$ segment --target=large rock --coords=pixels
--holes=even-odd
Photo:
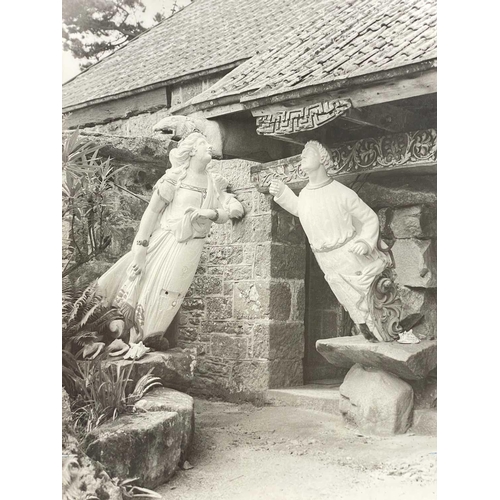
[[[402,239],[396,241],[392,247],[395,263],[396,280],[399,284],[412,287],[420,287],[429,288],[437,286],[437,274],[436,251],[435,240]]]
[[[136,410],[147,412],[159,411],[170,412],[176,412],[181,420],[182,433],[181,440],[181,461],[185,459],[190,450],[194,435],[194,425],[195,421],[194,406],[194,401],[192,397],[188,395],[169,388],[157,388],[149,393],[139,401],[135,405]]]
[[[419,409],[414,411],[413,420],[411,431],[417,435],[437,436],[437,408],[431,408],[429,409]]]
[[[437,296],[436,289],[431,288],[427,289],[423,288],[411,288],[400,286],[398,289],[402,304],[402,319],[414,314],[424,314],[423,318],[417,325],[412,328],[413,333],[421,339],[433,340],[437,338]]]
[[[424,379],[409,382],[414,391],[414,405],[415,409],[431,409],[437,407],[437,377],[432,375],[432,374]]]
[[[388,342],[370,343],[360,335],[355,336],[321,339],[316,342],[316,348],[333,366],[350,367],[357,363],[367,367],[379,368],[409,380],[416,380],[425,378],[437,365],[437,341],[423,340],[418,344],[400,344],[396,342]]]
[[[84,443],[87,455],[103,464],[104,467],[114,475],[123,479],[138,477],[138,484],[147,488],[154,488],[165,482],[173,475],[179,462],[185,459],[192,440],[194,425],[194,403],[191,397],[166,388],[160,388],[153,391],[135,405],[136,414],[119,416],[115,421],[107,422],[90,433]]]
[[[413,406],[413,390],[410,385],[397,377],[382,370],[371,368],[366,368],[360,365],[354,365],[348,373],[339,390],[341,395],[340,406],[340,412],[347,423],[364,433],[384,436],[405,433],[411,425]]]
[[[161,138],[142,136],[123,136],[101,133],[80,131],[81,137],[100,145],[100,155],[105,158],[110,157],[118,161],[125,163],[143,163],[151,165],[157,165],[166,168],[170,166],[168,154],[178,144],[165,138]]]
[[[395,238],[399,239],[408,238],[431,238],[436,237],[436,206],[417,205],[413,206],[400,208],[394,210],[390,224],[390,228]]]
[[[192,383],[194,376],[194,371],[196,363],[194,353],[190,350],[178,348],[174,348],[164,352],[151,352],[146,354],[143,358],[134,361],[121,359],[105,362],[118,367],[119,365],[121,370],[125,370],[133,363],[133,367],[130,376],[131,384],[135,385],[140,378],[145,375],[152,369],[152,374],[160,378],[164,386],[178,390],[186,390]]]

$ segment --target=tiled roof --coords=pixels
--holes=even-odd
[[[103,99],[188,75],[215,68],[250,58],[260,50],[264,50],[281,39],[283,31],[293,28],[316,11],[317,5],[326,3],[321,0],[193,0],[193,2],[166,20],[135,39],[125,46],[80,74],[63,86],[63,109],[98,99]]]
[[[243,63],[206,91],[193,98],[189,103],[194,105],[220,98],[237,94],[242,102],[283,93],[289,91],[402,67],[412,64],[437,59],[437,18],[436,0],[334,0],[317,3],[317,8],[311,16],[304,19],[300,25],[290,30],[270,48]]]

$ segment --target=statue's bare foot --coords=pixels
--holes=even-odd
[[[362,323],[364,324],[359,324],[359,328],[364,338],[370,342],[374,343],[378,342],[378,340],[369,329],[366,323]]]

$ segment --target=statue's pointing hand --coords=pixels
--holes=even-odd
[[[269,191],[269,193],[275,197],[280,197],[283,192],[285,188],[285,184],[280,180],[276,179],[273,179],[270,184]]]

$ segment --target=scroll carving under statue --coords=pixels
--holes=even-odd
[[[278,204],[293,215],[298,216],[320,267],[330,287],[355,324],[359,332],[370,342],[397,340],[403,330],[399,323],[401,308],[392,276],[392,259],[388,248],[379,237],[379,221],[374,211],[364,203],[354,191],[328,176],[326,171],[333,165],[329,151],[317,141],[310,141],[305,145],[301,158],[301,169],[310,181],[297,197],[280,179],[271,180],[270,192]]]
[[[139,354],[143,353],[141,341],[151,346],[151,339],[161,339],[178,311],[193,279],[212,223],[222,224],[233,218],[241,218],[244,213],[243,207],[233,195],[226,192],[227,181],[219,176],[209,174],[205,169],[212,158],[212,147],[201,133],[195,132],[187,135],[169,155],[172,166],[156,184],[149,204],[143,216],[131,251],[124,256],[98,280],[98,288],[108,305],[118,307],[126,319],[115,328],[116,334],[130,344]]]

